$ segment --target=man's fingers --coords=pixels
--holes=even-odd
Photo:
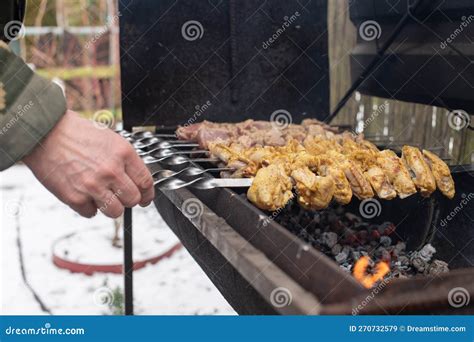
[[[124,211],[124,207],[119,199],[120,194],[114,193],[110,190],[109,190],[97,198],[94,198],[97,206],[100,211],[105,215],[112,218],[117,218],[122,215]]]
[[[110,185],[112,189],[114,194],[116,194],[118,198],[125,208],[126,207],[130,208],[142,202],[142,195],[137,186],[129,177],[127,174],[123,173],[124,174],[120,175],[115,183]]]
[[[94,217],[96,215],[97,211],[97,207],[95,202],[91,199],[84,199],[81,203],[81,201],[74,203],[68,204],[71,208],[82,216],[88,218]]]
[[[155,195],[154,191],[153,180],[151,174],[148,169],[140,158],[136,153],[132,153],[130,157],[125,161],[125,170],[127,174],[130,178],[136,185],[141,194],[141,200],[139,204],[142,206],[146,206],[153,200]]]

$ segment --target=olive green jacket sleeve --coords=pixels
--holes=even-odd
[[[35,74],[24,62],[21,58],[10,52],[7,45],[0,41],[0,171],[8,168],[31,151],[54,126],[64,114],[66,110],[66,101],[59,86]]]

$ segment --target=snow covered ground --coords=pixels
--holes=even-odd
[[[91,314],[111,314],[112,310],[107,303],[113,297],[119,295],[123,286],[122,276],[118,274],[95,274],[91,276],[70,272],[56,267],[52,262],[52,248],[54,241],[69,233],[88,231],[82,237],[84,244],[79,252],[93,260],[96,253],[98,259],[106,257],[120,258],[120,251],[102,250],[93,237],[112,236],[114,229],[113,221],[100,214],[92,219],[82,218],[60,202],[37,182],[29,170],[23,165],[16,165],[0,174],[1,213],[0,244],[2,250],[0,256],[0,302],[2,314],[45,314],[22,277],[20,258],[20,249],[23,256],[24,274],[32,289],[51,312],[58,315]],[[175,315],[188,314],[236,314],[188,253],[182,248],[170,257],[135,272],[134,280],[135,314]],[[153,206],[146,208],[138,208],[134,210],[135,227],[134,244],[136,251],[140,251],[145,255],[152,255],[153,241],[157,248],[162,244],[172,245],[177,239],[163,221]]]

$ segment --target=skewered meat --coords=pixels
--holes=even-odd
[[[330,150],[325,154],[330,158],[337,164],[344,173],[348,181],[351,186],[352,192],[357,198],[362,199],[370,198],[374,196],[372,188],[370,184],[364,175],[362,170],[357,163],[351,160],[345,155],[336,151]]]
[[[369,181],[379,198],[388,200],[392,199],[396,197],[397,193],[388,178],[380,167],[376,166],[372,166],[368,168],[369,169],[363,173]]]
[[[378,153],[376,159],[378,165],[385,173],[397,192],[398,196],[403,199],[417,192],[415,186],[410,176],[408,171],[400,159],[393,151],[389,150],[385,150]]]
[[[440,191],[446,196],[451,199],[455,196],[455,189],[454,182],[451,175],[449,168],[438,156],[431,152],[426,150],[422,150],[426,161],[430,168],[436,181],[436,184]]]
[[[351,160],[355,161],[364,172],[363,173],[366,178],[379,198],[390,200],[394,198],[397,194],[395,189],[387,176],[381,168],[376,163],[377,154],[380,152],[376,146],[369,142],[359,138],[355,141],[346,135],[341,139],[343,146],[344,152],[348,155]]]
[[[315,119],[305,119],[301,125],[291,124],[286,127],[278,127],[273,123],[265,121],[255,121],[250,119],[243,122],[234,124],[228,123],[216,123],[207,121],[179,127],[176,132],[179,139],[186,140],[197,141],[202,148],[207,148],[211,142],[222,141],[238,142],[247,147],[259,145],[262,146],[283,146],[292,139],[301,142],[308,136],[315,135],[321,135],[327,137],[332,137],[337,132],[337,128],[332,127]]]
[[[334,198],[338,203],[343,204],[347,204],[351,201],[352,197],[352,190],[350,184],[345,175],[344,171],[339,167],[333,163],[326,162],[322,161],[320,167],[320,172],[322,176],[328,176],[332,177],[335,186],[334,193]]]
[[[380,198],[390,200],[397,196],[404,198],[416,193],[418,189],[423,196],[428,196],[438,187],[443,194],[450,198],[454,197],[454,185],[449,168],[440,158],[428,151],[420,152],[416,147],[404,146],[401,159],[391,150],[380,151],[375,145],[364,139],[362,135],[355,135],[349,132],[335,133],[331,127],[314,120],[306,120],[300,125],[290,125],[283,129],[277,129],[269,122],[248,120],[237,124],[218,124],[207,122],[202,123],[192,129],[185,127],[181,129],[181,135],[197,139],[201,132],[210,131],[216,140],[207,137],[203,138],[213,156],[218,157],[226,166],[235,169],[230,172],[226,171],[225,177],[255,177],[252,186],[248,189],[247,197],[257,206],[266,210],[276,210],[285,206],[293,196],[293,187],[295,187],[298,201],[303,208],[317,210],[327,207],[332,199],[342,204],[350,203],[353,194],[360,199],[372,198],[376,195]]]
[[[330,177],[318,176],[307,167],[303,167],[292,171],[291,176],[296,181],[296,190],[299,204],[305,209],[318,210],[326,208],[332,200],[335,189],[334,180]]]
[[[248,189],[247,196],[249,200],[260,208],[266,210],[274,211],[280,208],[283,208],[293,196],[292,190],[293,186],[291,179],[286,173],[285,168],[280,164],[273,164],[260,169],[253,181],[251,187]]]
[[[415,185],[419,189],[422,196],[427,197],[436,190],[436,185],[434,177],[420,150],[418,148],[409,146],[403,146],[402,151],[402,158],[409,171],[413,173],[414,177],[412,177]]]

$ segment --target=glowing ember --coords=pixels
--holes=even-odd
[[[353,275],[363,286],[367,288],[371,288],[379,281],[383,279],[386,274],[390,272],[390,268],[387,262],[382,261],[377,263],[372,269],[375,272],[371,273],[368,273],[368,270],[371,266],[372,262],[370,258],[366,256],[362,256],[355,264],[353,270]]]

